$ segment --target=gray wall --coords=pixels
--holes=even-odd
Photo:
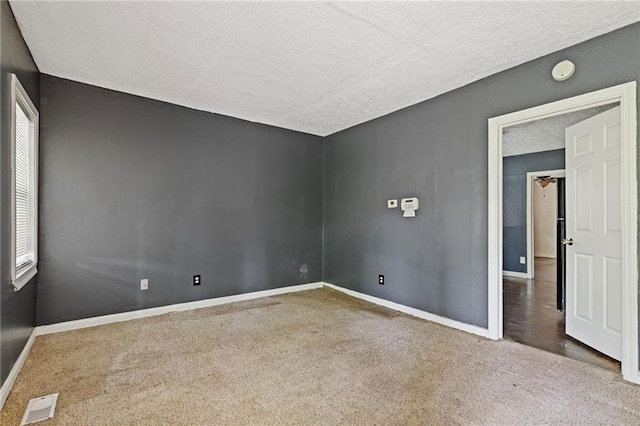
[[[35,278],[25,285],[19,292],[15,292],[11,283],[10,268],[10,152],[11,138],[10,133],[11,73],[15,73],[35,105],[39,107],[39,92],[40,88],[38,70],[20,33],[7,0],[0,0],[0,62],[1,66],[0,75],[0,239],[0,377],[0,384],[4,382],[22,350],[35,324],[36,287]]]
[[[322,138],[195,110],[43,75],[41,105],[40,267],[37,310],[38,324],[43,324],[304,283],[321,281],[322,227]],[[192,286],[192,275],[202,274],[202,286]],[[149,278],[149,290],[141,292],[139,280]]]
[[[534,171],[565,169],[565,149],[556,150],[505,157],[503,163],[503,269],[507,271],[526,272],[526,265],[519,264],[519,256],[527,256],[526,200],[527,190],[526,173]]]
[[[640,80],[640,23],[622,29],[522,65],[408,108],[327,137],[324,146],[324,280],[342,286],[482,327],[487,327],[487,155],[487,119],[492,117],[634,80]],[[386,199],[416,196],[422,201],[416,219],[402,219],[400,211],[386,209]],[[564,82],[555,82],[550,75],[553,65],[564,59],[571,59],[578,66],[572,78]],[[377,285],[377,274],[386,274],[386,286]]]

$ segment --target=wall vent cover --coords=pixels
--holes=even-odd
[[[58,397],[58,393],[36,398],[34,398],[29,401],[27,408],[20,426],[34,423],[48,419],[53,418]]]

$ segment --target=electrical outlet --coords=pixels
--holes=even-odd
[[[141,279],[140,284],[140,289],[143,290],[148,290],[149,280],[147,279]]]
[[[521,256],[520,259],[520,264],[526,264],[526,258],[523,256]]]
[[[379,278],[379,283],[380,285],[384,285],[384,275],[381,275],[380,273]]]
[[[194,275],[193,278],[193,285],[195,286],[199,286],[201,283],[201,276],[199,275]]]

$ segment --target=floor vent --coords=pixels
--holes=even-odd
[[[25,413],[20,426],[34,423],[48,419],[53,418],[58,397],[58,393],[32,399],[29,402]]]

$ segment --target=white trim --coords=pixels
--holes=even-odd
[[[524,279],[529,279],[528,274],[525,272],[508,271],[504,270],[502,273],[502,275],[506,277],[510,277]]]
[[[310,283],[266,290],[222,297],[157,307],[138,310],[83,319],[64,322],[36,327],[36,335],[43,335],[110,324],[125,321],[155,316],[173,312],[185,311],[209,307],[230,303],[289,293],[321,288],[324,284],[321,282]]]
[[[637,177],[637,114],[636,109],[637,83],[635,81],[535,107],[488,119],[488,276],[488,315],[489,337],[493,339],[500,339],[503,335],[503,282],[502,278],[503,250],[502,210],[503,206],[502,181],[503,177],[502,162],[502,134],[505,127],[603,105],[619,102],[621,107],[622,154],[623,246],[623,332],[622,375],[625,380],[640,383],[640,376],[638,372],[638,277],[637,226],[638,210]]]
[[[13,281],[14,291],[18,291],[32,279],[37,273],[37,266],[33,263],[29,268],[21,272]]]
[[[621,117],[622,143],[621,147],[623,218],[622,225],[623,253],[623,332],[622,375],[627,380],[633,380],[640,385],[640,376],[638,372],[639,360],[639,351],[638,300],[638,231],[637,222],[638,218],[637,153],[637,88],[635,82],[633,86],[629,85],[625,89],[625,93],[621,98]]]
[[[35,328],[31,333],[22,351],[2,386],[0,389],[0,410],[2,409],[21,370],[28,356],[37,334]]]
[[[10,197],[11,211],[10,215],[11,221],[10,250],[10,267],[11,281],[15,291],[19,291],[37,273],[38,253],[38,192],[39,154],[39,113],[15,74],[11,74],[11,92],[10,115],[11,136],[10,153],[10,181],[11,193]],[[16,183],[16,161],[15,157],[16,133],[15,121],[16,117],[16,105],[19,101],[24,111],[33,121],[34,130],[33,153],[35,163],[32,170],[32,180],[35,184],[33,190],[30,233],[33,239],[33,263],[18,275],[16,269],[16,195],[15,191]]]
[[[534,233],[533,210],[533,192],[534,178],[540,176],[562,177],[562,178],[566,177],[566,173],[565,169],[559,169],[555,170],[537,171],[527,173],[526,216],[527,242],[527,251],[526,256],[527,266],[526,278],[533,279],[535,275],[534,260]]]
[[[461,322],[407,306],[351,290],[332,284],[324,282],[324,286],[341,292],[353,297],[397,311],[429,321],[470,333],[484,337],[488,337],[488,330],[477,326]]]

